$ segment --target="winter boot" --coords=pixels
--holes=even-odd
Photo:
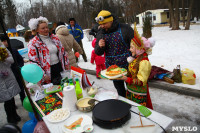
[[[16,119],[16,114],[17,114],[15,106],[14,98],[10,99],[12,100],[5,101],[4,105],[5,111],[7,115],[7,121],[8,123],[12,123],[17,124],[18,121]]]

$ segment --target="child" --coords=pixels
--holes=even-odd
[[[127,58],[128,63],[129,61],[128,71],[128,75],[121,78],[123,80],[127,83],[127,87],[126,98],[132,100],[137,103],[147,107],[151,109],[153,109],[153,107],[151,101],[149,92],[148,85],[147,81],[151,71],[151,65],[148,58],[148,54],[150,54],[152,50],[151,49],[153,46],[154,41],[150,39],[148,41],[145,37],[141,38],[138,33],[135,24],[134,29],[134,38],[131,40],[130,49],[132,56]]]
[[[106,69],[105,62],[105,54],[104,54],[101,56],[96,55],[94,50],[93,49],[91,56],[91,62],[93,65],[95,60],[96,66],[96,76],[99,80],[100,79],[98,75],[100,71]],[[94,49],[95,47],[96,41],[96,37],[92,42],[92,45]]]

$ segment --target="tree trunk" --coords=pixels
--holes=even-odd
[[[190,0],[190,4],[188,12],[186,25],[185,30],[189,30],[190,26],[190,21],[192,9],[193,4],[194,0]]]
[[[184,5],[185,7],[184,0],[182,0],[182,11],[183,23],[183,27],[185,27],[185,8]]]
[[[172,28],[172,22],[171,15],[169,15],[169,28]],[[169,13],[170,13],[170,12],[169,11]]]
[[[17,12],[16,14],[16,9],[15,5],[14,5],[12,0],[6,0],[6,13],[8,17],[8,23],[6,23],[6,26],[9,28],[13,28],[17,25],[16,20],[16,16]]]
[[[175,28],[175,22],[174,13],[173,6],[172,2],[174,1],[171,0],[166,1],[168,2],[169,11],[171,20],[171,22],[172,26],[171,24],[172,30],[175,30],[176,26]]]
[[[79,15],[81,13],[80,10],[80,4],[79,0],[76,0],[77,6],[77,10]],[[80,15],[79,17],[75,19],[79,22],[80,22],[80,21],[82,17]]]
[[[80,5],[79,0],[76,0],[77,5],[78,13],[80,13]]]
[[[31,8],[30,6],[30,8],[32,16],[33,16],[33,11],[32,2],[33,1],[29,0]]]
[[[41,0],[42,10],[42,16],[44,16],[44,5],[43,0]]]
[[[150,10],[153,10],[152,0],[150,0]]]
[[[144,11],[142,10],[143,8],[140,0],[137,0],[139,6],[140,12],[141,13]]]
[[[179,30],[179,0],[176,0],[175,3],[175,30]]]

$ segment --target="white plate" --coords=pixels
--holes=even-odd
[[[62,127],[63,132],[68,133],[79,133],[84,132],[84,127],[87,125],[92,125],[93,121],[92,121],[91,117],[90,117],[87,115],[75,115],[73,116],[72,116],[68,119],[67,120]],[[65,127],[65,126],[69,126],[73,123],[79,119],[79,118],[83,118],[83,119],[80,126],[76,127],[75,129],[71,130]]]
[[[69,117],[70,116],[70,112],[69,109],[66,108],[63,108],[55,110],[48,115],[47,116],[48,121],[54,123],[63,121]]]
[[[103,90],[99,90],[97,94],[96,94],[94,98],[98,100],[98,101],[102,101],[110,99],[118,99],[118,95],[117,91],[111,90],[101,89]]]
[[[101,70],[101,75],[109,79],[116,79],[122,76],[122,75],[126,75],[127,73],[127,71],[123,73],[119,74],[115,76],[110,76],[106,75],[106,71],[108,69],[106,69],[102,71]]]

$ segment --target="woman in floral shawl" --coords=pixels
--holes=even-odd
[[[44,17],[40,17],[38,18],[32,18],[29,22],[29,26],[31,30],[35,30],[37,33],[36,35],[33,39],[29,41],[28,48],[28,53],[29,59],[31,63],[34,63],[41,67],[43,71],[43,75],[42,84],[48,83],[59,84],[60,84],[61,77],[60,73],[64,70],[68,70],[69,68],[69,64],[68,55],[66,51],[64,51],[64,48],[59,39],[56,35],[52,34],[49,33],[48,22],[48,20]]]

